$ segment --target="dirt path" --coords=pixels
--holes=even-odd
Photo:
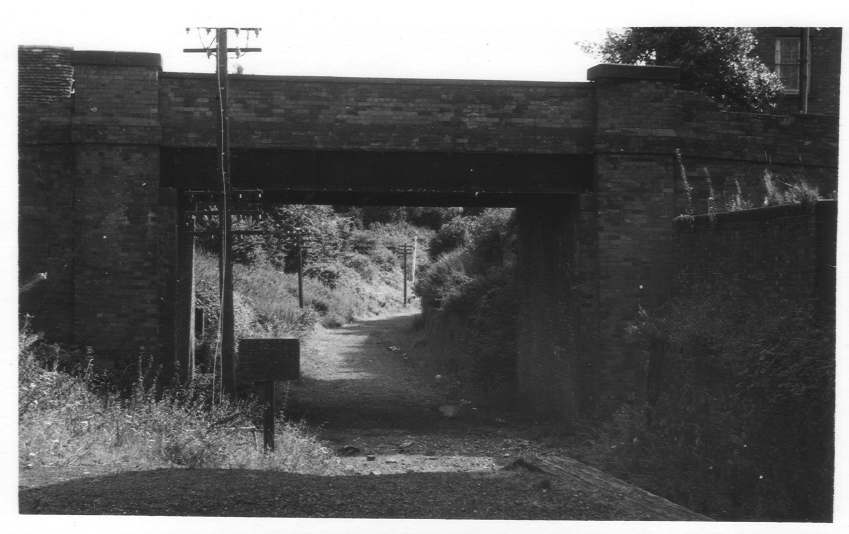
[[[347,471],[354,473],[379,473],[496,471],[500,466],[496,459],[515,457],[529,444],[514,432],[485,421],[475,408],[449,401],[446,385],[407,357],[413,312],[360,322],[337,329],[322,331],[310,341],[302,357],[302,381],[292,391],[290,415],[303,418],[312,426],[321,427],[320,437],[328,442],[344,456]],[[447,405],[460,410],[456,416],[446,417],[438,409]]]
[[[702,520],[704,517],[573,460],[563,452],[533,440],[533,426],[512,414],[486,413],[484,409],[458,402],[446,383],[408,354],[415,338],[411,328],[414,315],[409,313],[363,321],[337,329],[319,331],[302,350],[302,380],[291,388],[287,402],[288,417],[304,419],[339,456],[345,476],[317,476],[265,471],[207,469],[172,469],[92,475],[20,491],[20,506],[23,513],[170,515],[211,515],[285,517],[478,518],[489,519]],[[445,415],[445,404],[460,408],[458,413]]]
[[[321,331],[308,345],[302,357],[302,382],[292,390],[290,413],[320,427],[320,437],[338,451],[348,473],[359,475],[377,475],[427,473],[465,473],[480,477],[510,477],[517,487],[498,498],[511,509],[525,500],[528,487],[534,493],[559,502],[562,513],[573,505],[611,519],[707,519],[672,503],[567,457],[563,450],[545,445],[534,439],[538,428],[518,413],[493,412],[458,400],[457,391],[452,391],[445,378],[413,358],[411,348],[416,339],[411,326],[417,313],[409,312],[360,322],[338,329]],[[518,517],[527,517],[528,511],[514,510]],[[445,411],[448,407],[457,408],[457,413]],[[462,507],[464,499],[461,495],[456,502]]]

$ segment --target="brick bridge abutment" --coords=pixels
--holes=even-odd
[[[701,96],[678,89],[675,68],[599,65],[581,83],[355,79],[233,76],[231,83],[233,178],[236,187],[262,187],[269,202],[516,206],[519,232],[519,305],[518,373],[521,393],[536,410],[570,420],[636,396],[635,363],[626,346],[623,329],[639,307],[664,300],[674,271],[675,217],[686,209],[676,149],[694,186],[694,203],[708,196],[704,177],[710,176],[710,196],[719,197],[738,183],[746,191],[757,191],[764,168],[803,175],[826,192],[836,187],[837,119],[830,116],[726,113]],[[133,367],[140,353],[157,356],[170,372],[191,362],[193,297],[192,263],[193,237],[181,224],[185,190],[208,187],[214,178],[215,86],[212,76],[161,72],[159,55],[24,47],[19,52],[20,279],[47,271],[47,282],[21,295],[20,311],[34,315],[34,325],[55,340],[92,347],[106,366]]]

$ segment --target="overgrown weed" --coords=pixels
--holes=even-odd
[[[116,467],[148,468],[172,466],[272,469],[319,474],[334,472],[336,462],[331,452],[323,446],[305,425],[285,421],[281,415],[277,423],[276,449],[272,454],[264,451],[257,425],[261,408],[253,401],[211,401],[211,388],[201,380],[184,387],[157,390],[155,381],[146,384],[142,372],[129,397],[114,393],[95,394],[90,387],[91,373],[86,371],[76,375],[59,370],[44,359],[44,353],[61,352],[61,348],[47,345],[29,331],[23,330],[20,335],[19,362],[19,461],[22,468],[86,465],[106,465]]]

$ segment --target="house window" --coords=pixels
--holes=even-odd
[[[795,37],[777,38],[775,48],[775,71],[778,75],[782,83],[784,93],[798,93],[800,85],[800,39]]]

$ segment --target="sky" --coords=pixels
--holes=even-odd
[[[161,54],[165,71],[210,72],[215,66],[204,54],[183,54],[182,48],[199,46],[208,36],[193,29],[187,34],[186,28],[206,25],[261,26],[259,38],[252,36],[251,45],[263,47],[263,52],[250,54],[236,61],[250,74],[551,80],[560,81],[585,81],[586,69],[598,61],[581,51],[576,42],[603,38],[605,27],[577,25],[568,27],[570,20],[560,5],[536,2],[536,9],[522,9],[522,3],[497,4],[446,2],[437,0],[425,2],[279,2],[263,9],[234,8],[229,15],[209,16],[184,6],[163,17],[163,10],[149,8],[151,3],[130,6],[96,3],[97,9],[80,10],[77,2],[56,3],[49,18],[35,10],[25,9],[15,27],[18,44],[69,46],[77,49],[155,52]],[[239,40],[244,45],[244,32]]]
[[[12,44],[66,46],[81,50],[116,50],[160,53],[165,71],[213,72],[213,60],[202,54],[185,54],[183,48],[201,46],[195,29],[186,34],[186,27],[211,26],[246,26],[263,28],[259,38],[253,38],[250,44],[264,49],[237,60],[248,74],[585,81],[587,69],[600,61],[582,51],[578,42],[603,40],[605,30],[637,25],[840,25],[839,2],[809,0],[805,2],[712,0],[645,1],[607,0],[594,2],[541,0],[483,1],[461,0],[351,0],[205,1],[153,0],[131,2],[92,0],[23,2],[18,0],[7,6],[2,39]],[[13,48],[6,47],[1,59],[14,61]]]

